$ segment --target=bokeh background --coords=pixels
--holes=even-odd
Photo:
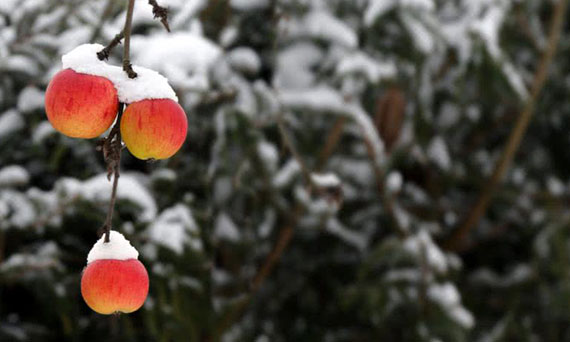
[[[106,45],[124,25],[126,0],[1,0],[0,5],[0,341],[570,341],[570,184],[569,25],[563,23],[560,36],[550,40],[554,16],[564,19],[569,15],[557,1],[523,0],[158,0],[170,10],[171,34],[165,31],[145,0],[136,0],[130,61],[158,71],[168,77],[188,115],[189,133],[185,145],[172,159],[156,162],[139,161],[124,150],[114,229],[124,233],[138,249],[151,277],[150,294],[143,308],[130,315],[102,316],[90,311],[81,298],[79,284],[86,257],[105,218],[111,187],[96,140],[73,140],[54,131],[44,115],[44,93],[49,80],[61,67],[61,56],[80,44],[95,42]],[[495,187],[488,184],[512,131],[526,111],[534,114],[510,165]],[[490,205],[469,229],[464,227],[482,192],[489,191]],[[541,94],[531,91],[542,67],[545,84]],[[541,62],[554,44],[559,49],[545,70]],[[112,53],[109,63],[120,65],[121,46]]]

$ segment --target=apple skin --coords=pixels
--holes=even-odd
[[[45,106],[48,119],[54,128],[64,135],[75,138],[84,138],[88,139],[97,137],[107,130],[116,118],[118,106],[118,97],[117,92],[112,82],[104,77],[78,73],[71,69],[64,69],[55,75],[48,85],[45,98]]]
[[[97,313],[108,315],[117,312],[130,313],[139,309],[145,301],[149,290],[149,281],[148,274],[143,264],[137,259],[118,260],[112,259],[104,259],[94,261],[88,264],[83,271],[81,282],[81,292],[84,299],[88,306]]]
[[[176,102],[170,99],[145,99],[131,104],[127,106],[121,120],[121,132],[122,138],[131,154],[140,159],[165,159],[170,157],[178,151],[186,139],[188,125],[186,114],[180,105]]]

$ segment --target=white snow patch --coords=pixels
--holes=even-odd
[[[108,181],[105,173],[91,178],[83,182],[70,178],[66,178],[59,181],[57,185],[58,189],[70,197],[77,196],[93,202],[107,202],[112,189],[112,182]],[[130,201],[137,205],[141,208],[139,219],[145,222],[153,220],[156,216],[157,212],[157,207],[153,198],[146,188],[144,188],[134,176],[127,173],[122,173],[117,190],[117,199]]]
[[[337,65],[336,72],[340,77],[349,74],[360,74],[365,75],[370,82],[376,83],[384,79],[391,79],[395,77],[397,71],[395,63],[391,61],[381,62],[361,52],[356,52],[343,58]]]
[[[9,110],[0,115],[0,139],[10,134],[23,128],[25,124],[23,119],[19,113],[15,110]]]
[[[205,38],[196,34],[190,33],[174,33],[170,34],[155,34],[150,37],[142,36],[133,36],[132,41],[132,52],[134,61],[141,65],[163,73],[177,89],[184,89],[196,91],[205,91],[209,89],[210,83],[209,72],[216,62],[222,55],[222,51],[216,44]]]
[[[447,272],[448,268],[446,257],[439,247],[435,244],[427,231],[422,230],[415,235],[406,238],[403,244],[404,249],[417,258],[421,258],[423,251],[425,251],[426,261],[430,267],[439,273],[443,274]]]
[[[202,243],[200,239],[192,235],[199,235],[198,226],[189,208],[182,204],[178,204],[173,207],[164,210],[150,226],[148,232],[151,241],[170,249],[179,255],[183,253],[185,244],[189,244],[194,249],[199,251],[202,250]]]
[[[256,52],[252,49],[247,47],[238,47],[229,52],[227,57],[229,63],[234,69],[243,71],[249,74],[256,74],[261,67],[261,61],[259,57]]]
[[[427,149],[427,154],[430,159],[438,166],[442,169],[448,171],[451,167],[451,160],[447,146],[444,140],[441,136],[435,136],[431,141]]]
[[[365,250],[368,244],[368,240],[366,236],[362,234],[352,230],[347,229],[338,219],[333,217],[327,221],[326,230],[330,233],[336,236],[348,244],[353,246],[361,251]]]
[[[291,183],[295,176],[299,174],[301,170],[301,167],[295,159],[291,158],[276,174],[273,179],[273,185],[277,188],[282,188],[286,186]]]
[[[387,191],[391,193],[396,193],[401,191],[403,183],[403,178],[400,172],[396,171],[391,171],[386,178],[386,183]]]
[[[133,70],[139,75],[135,78],[131,80],[121,67],[109,65],[105,62],[98,59],[97,52],[101,51],[104,47],[99,44],[84,44],[77,47],[63,56],[62,59],[63,69],[71,69],[79,73],[100,76],[109,79],[114,85],[117,90],[119,101],[125,103],[130,103],[140,101],[146,99],[170,99],[177,102],[178,99],[174,91],[170,86],[167,79],[156,71],[133,65]],[[147,51],[159,52],[161,50],[151,49]]]
[[[457,288],[450,281],[443,284],[433,284],[429,286],[427,293],[428,297],[434,302],[439,304],[447,313],[450,318],[454,320],[464,328],[469,329],[473,327],[475,321],[473,315],[463,307],[462,307],[460,302],[461,298]]]
[[[0,187],[5,186],[15,186],[24,185],[29,182],[30,177],[27,171],[22,167],[18,165],[11,165],[0,169]]]
[[[393,9],[396,4],[394,0],[369,0],[368,5],[364,13],[364,22],[366,26],[371,26],[382,16],[392,9]]]
[[[226,213],[222,212],[217,216],[215,221],[214,228],[214,236],[221,240],[225,240],[233,242],[238,242],[241,238],[241,234],[237,227],[230,217]]]
[[[108,243],[105,243],[105,235],[102,236],[94,245],[88,254],[87,259],[87,265],[97,260],[103,260],[108,259],[119,260],[138,259],[139,253],[121,233],[111,230]]]
[[[323,188],[337,187],[341,185],[341,182],[337,175],[333,173],[320,174],[318,173],[311,173],[311,181],[316,185]]]
[[[51,135],[56,133],[56,131],[50,123],[46,120],[44,120],[37,125],[32,135],[32,141],[36,144],[41,144],[45,139]]]
[[[269,4],[269,0],[231,0],[230,3],[231,7],[237,10],[245,11],[249,11],[254,10],[266,8]]]
[[[28,86],[21,91],[18,98],[18,102],[17,107],[20,112],[30,112],[36,110],[43,109],[45,104],[45,93],[36,87],[34,86]]]
[[[358,38],[353,29],[344,22],[327,11],[321,10],[313,10],[300,20],[291,19],[286,21],[281,21],[279,24],[281,32],[285,32],[286,35],[292,38],[299,37],[310,37],[320,39],[343,46],[351,48],[357,47],[358,43]]]
[[[262,140],[257,144],[257,149],[259,156],[264,163],[266,168],[272,173],[276,170],[279,159],[278,151],[274,144],[264,140]]]

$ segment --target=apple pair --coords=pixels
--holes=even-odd
[[[56,74],[49,84],[46,92],[45,105],[48,119],[56,130],[69,137],[90,139],[97,137],[107,130],[113,123],[116,117],[119,103],[115,85],[107,78],[100,76],[80,73],[68,68],[63,70]],[[121,119],[120,128],[122,138],[130,152],[139,159],[163,159],[171,157],[180,149],[186,137],[187,131],[187,119],[183,109],[179,104],[171,99],[145,99],[128,104]]]

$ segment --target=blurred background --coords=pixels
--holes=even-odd
[[[564,0],[158,0],[169,9],[170,34],[165,31],[145,0],[135,1],[131,62],[159,71],[169,79],[188,115],[189,131],[186,143],[174,157],[160,162],[141,162],[124,150],[113,226],[136,246],[150,276],[150,294],[143,308],[130,315],[102,316],[91,311],[81,298],[79,282],[86,257],[105,218],[111,188],[101,153],[95,150],[97,140],[75,140],[53,131],[44,112],[44,93],[50,78],[61,69],[61,56],[80,44],[95,42],[105,45],[123,28],[127,0],[1,0],[0,5],[0,341],[570,341],[570,182],[569,28]],[[121,46],[112,53],[109,64],[121,65]]]

